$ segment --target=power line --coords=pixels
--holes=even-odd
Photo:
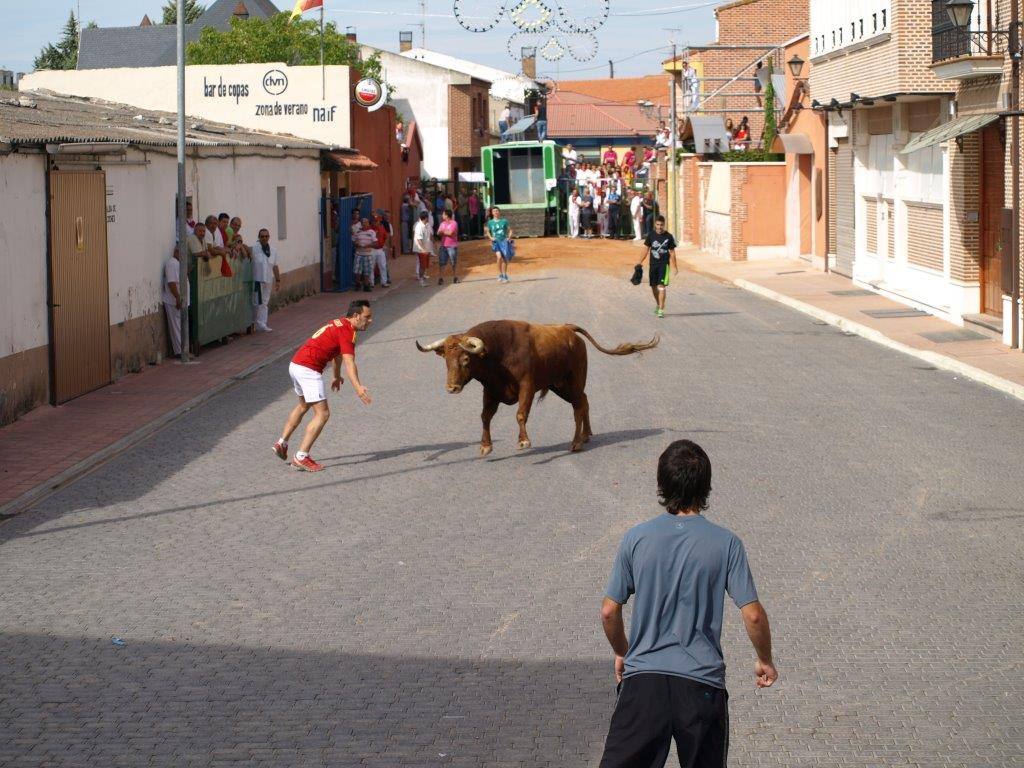
[[[668,51],[670,46],[661,46],[649,49],[618,60],[610,62],[615,65],[625,62],[656,51]],[[602,64],[589,67],[563,70],[559,69],[559,75],[563,72],[567,73],[592,71],[605,68],[607,64]]]

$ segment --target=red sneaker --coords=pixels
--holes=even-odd
[[[291,462],[291,466],[296,469],[311,472],[318,472],[323,470],[324,466],[315,461],[309,456],[307,456],[300,460],[294,457]]]
[[[288,444],[286,443],[276,442],[273,447],[273,450],[279,459],[286,461],[287,459],[287,454]]]

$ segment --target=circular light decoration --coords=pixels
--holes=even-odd
[[[480,6],[485,5],[481,0],[473,0],[469,3],[462,0],[454,0],[453,7],[454,16],[459,24],[468,31],[476,33],[481,33],[489,31],[497,25],[505,14],[507,4],[505,0],[501,0],[495,3],[495,12],[493,16],[475,15],[480,12]],[[463,10],[463,5],[471,7],[470,15],[466,15]]]
[[[546,40],[545,36],[536,32],[517,32],[509,37],[506,44],[506,49],[509,57],[518,62],[522,62],[522,48],[527,47],[532,47],[539,50]]]
[[[566,35],[562,40],[566,45],[568,52],[572,58],[579,62],[585,62],[595,58],[599,48],[599,43],[595,35],[589,32]]]
[[[610,0],[558,0],[558,11],[555,22],[557,27],[563,31],[578,34],[583,34],[593,32],[600,28],[607,22],[610,12]]]
[[[529,32],[538,32],[546,30],[550,25],[553,14],[552,10],[540,0],[523,0],[516,7],[509,11],[509,17],[513,25],[519,30]]]
[[[567,52],[567,48],[555,37],[553,36],[548,38],[547,42],[539,49],[538,53],[544,60],[553,62],[562,59]]]

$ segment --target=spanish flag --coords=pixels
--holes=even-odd
[[[296,0],[295,6],[291,15],[291,20],[293,20],[307,11],[317,8],[323,8],[323,0]]]

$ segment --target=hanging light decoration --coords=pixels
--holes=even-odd
[[[472,12],[477,12],[482,4],[479,0],[468,2],[464,0],[454,0],[453,7],[454,16],[459,24],[468,31],[476,33],[490,32],[500,22],[506,11],[506,1],[502,0],[496,3],[494,16],[467,16],[463,9],[464,4],[472,7]]]
[[[589,61],[595,57],[599,49],[599,43],[597,37],[591,32],[583,32],[565,36],[562,40],[567,46],[568,52],[572,58],[579,62]]]
[[[579,34],[591,33],[602,27],[608,20],[610,12],[610,0],[575,0],[577,3],[582,2],[586,5],[585,9],[575,9],[570,6],[574,0],[559,0],[557,16],[555,22],[557,27],[565,32]]]
[[[547,61],[554,62],[563,58],[567,52],[567,48],[560,43],[556,37],[553,36],[548,38],[547,42],[539,49],[539,53],[542,58]]]
[[[509,19],[517,29],[527,32],[539,32],[544,31],[550,26],[554,11],[540,0],[523,0],[516,7],[509,11]]]

